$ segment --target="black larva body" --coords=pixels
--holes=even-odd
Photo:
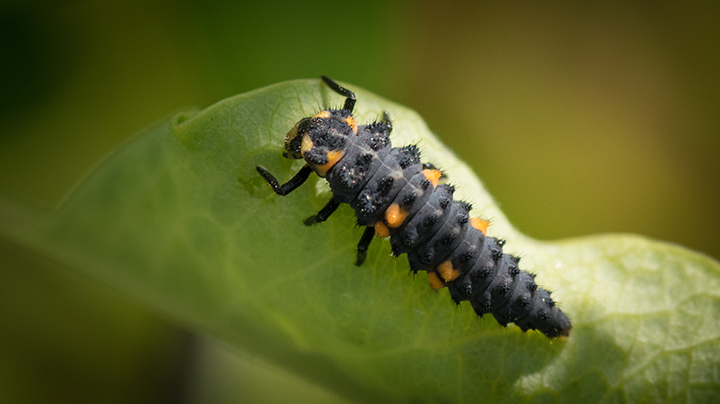
[[[301,185],[313,171],[328,181],[333,195],[331,201],[317,214],[304,221],[309,226],[326,220],[341,203],[349,203],[356,213],[358,225],[367,227],[358,246],[357,265],[361,265],[373,236],[389,237],[394,255],[407,254],[412,272],[426,271],[431,285],[435,290],[447,286],[455,303],[468,300],[479,316],[490,312],[503,327],[512,321],[523,330],[536,329],[551,338],[569,336],[571,323],[550,297],[550,292],[538,287],[534,281],[535,276],[519,269],[518,258],[502,252],[503,241],[485,235],[488,222],[468,216],[471,204],[453,199],[454,187],[437,183],[441,173],[430,165],[421,163],[419,149],[414,145],[392,148],[389,136],[393,126],[386,114],[383,120],[367,125],[357,125],[351,113],[356,100],[354,94],[324,76],[325,84],[347,98],[342,109],[322,111],[312,117],[302,119],[288,134],[285,142],[286,158],[304,158],[307,163],[288,183],[282,185],[264,168],[258,165],[257,170],[279,195],[285,195]]]

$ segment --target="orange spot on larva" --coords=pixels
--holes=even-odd
[[[381,221],[379,221],[375,223],[374,227],[376,236],[381,238],[385,238],[390,236],[390,233],[388,227]]]
[[[386,209],[385,216],[386,222],[389,227],[393,228],[397,228],[403,223],[407,216],[408,212],[403,209],[396,202]]]
[[[327,152],[328,162],[324,164],[316,166],[315,170],[320,177],[325,177],[327,171],[331,169],[344,155],[344,151],[338,150]]]
[[[486,234],[489,223],[489,221],[481,219],[476,217],[472,217],[471,219],[470,217],[470,222],[471,226],[480,231],[484,234]]]
[[[313,143],[309,135],[305,134],[302,139],[301,148],[301,152],[303,156],[314,147]]]
[[[437,291],[446,286],[445,285],[444,283],[438,276],[435,272],[427,272],[427,275],[429,282],[430,287],[434,290]]]
[[[350,126],[354,133],[357,133],[358,129],[358,127],[357,123],[353,117],[351,115],[344,120]]]
[[[433,187],[436,187],[440,178],[442,174],[439,170],[431,169],[426,169],[422,171],[422,173],[433,185]]]
[[[330,118],[331,116],[331,115],[330,111],[325,110],[318,113],[313,117],[316,118]]]
[[[455,269],[450,261],[445,261],[439,265],[436,269],[442,279],[447,282],[451,281],[455,279],[460,275],[460,271]]]

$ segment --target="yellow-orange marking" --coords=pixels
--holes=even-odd
[[[385,238],[390,236],[390,233],[388,227],[381,221],[379,221],[375,223],[374,227],[376,236],[381,238]]]
[[[309,135],[305,134],[302,139],[301,148],[301,152],[303,156],[314,147],[313,143]]]
[[[489,224],[489,220],[484,220],[476,217],[472,217],[471,219],[470,217],[470,222],[471,226],[480,231],[485,235]]]
[[[436,269],[442,279],[443,279],[447,282],[451,281],[455,279],[460,275],[460,271],[455,269],[450,261],[445,261],[439,265]]]
[[[444,287],[445,287],[445,285],[443,281],[439,278],[435,272],[427,272],[427,276],[429,281],[430,286],[433,290],[437,291]]]
[[[325,177],[327,171],[331,169],[344,155],[344,151],[338,150],[327,152],[328,162],[324,164],[315,166],[315,170],[320,177]]]
[[[398,203],[392,203],[388,208],[385,213],[385,219],[388,227],[395,228],[399,227],[404,221],[407,218],[408,212],[400,207]]]
[[[435,188],[438,184],[439,178],[440,178],[442,174],[439,170],[430,169],[426,169],[422,171],[422,173],[433,185]]]
[[[297,124],[290,130],[289,130],[285,138],[285,143],[286,145],[292,141],[297,135],[298,134],[298,130],[299,124]]]
[[[329,111],[325,110],[318,113],[313,117],[316,118],[329,118],[331,117],[331,113]]]
[[[350,126],[354,133],[357,133],[358,129],[358,127],[357,123],[353,117],[351,115],[344,120]]]

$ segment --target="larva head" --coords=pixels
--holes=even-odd
[[[329,169],[333,167],[344,155],[348,137],[357,135],[358,126],[348,110],[324,110],[312,117],[304,118],[297,123],[286,135],[284,156],[293,159],[304,158],[317,174],[324,177]]]

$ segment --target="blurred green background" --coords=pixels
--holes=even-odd
[[[205,107],[225,97],[281,81],[325,75],[360,86],[417,110],[435,133],[473,167],[513,223],[526,234],[543,240],[606,232],[630,232],[675,242],[718,258],[720,251],[716,229],[720,228],[720,14],[714,2],[659,4],[641,1],[526,3],[376,1],[343,5],[328,2],[140,1],[10,1],[0,4],[0,189],[6,193],[53,206],[100,160],[124,140],[185,106]],[[255,402],[292,397],[295,402],[339,402],[339,398],[254,358],[193,334],[126,297],[46,261],[12,243],[1,242],[0,257],[0,402]]]

